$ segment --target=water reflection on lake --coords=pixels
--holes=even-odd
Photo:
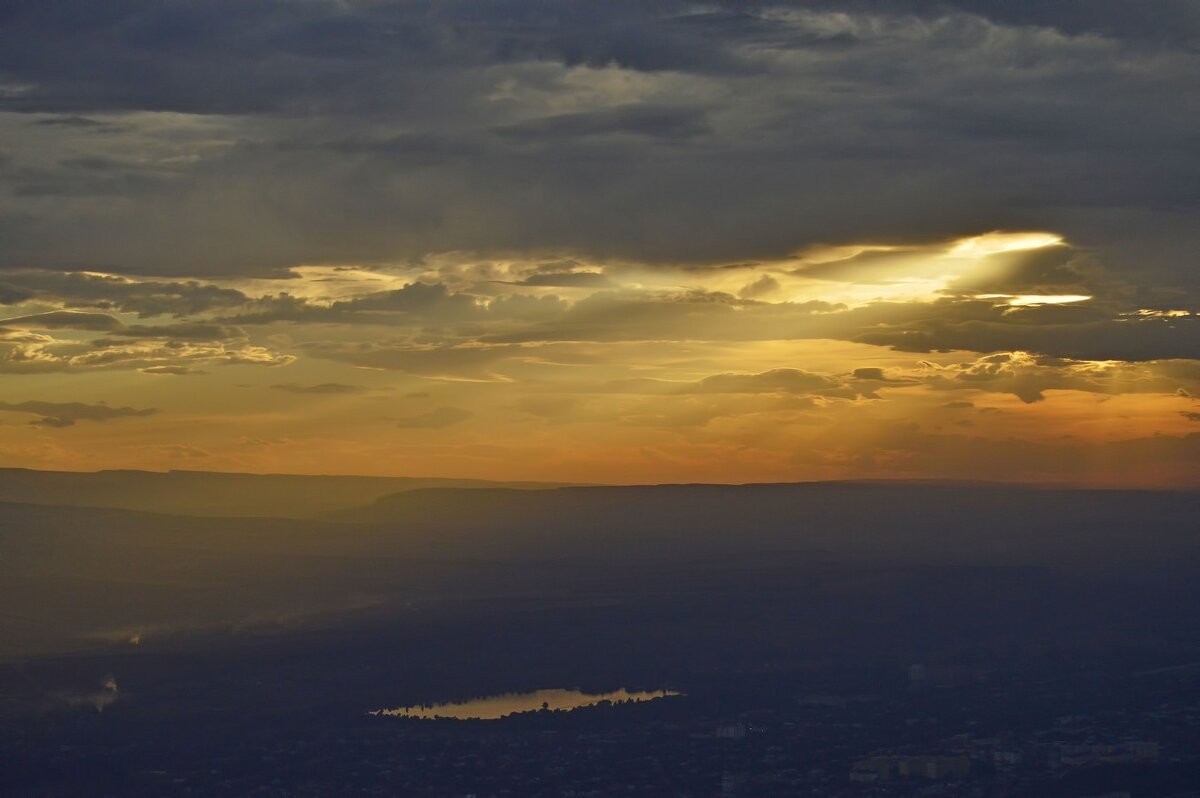
[[[543,709],[554,710],[570,710],[594,705],[604,702],[642,702],[681,694],[670,690],[629,692],[623,688],[612,692],[593,694],[585,693],[578,690],[548,689],[525,693],[512,693],[483,697],[462,702],[425,705],[376,710],[369,714],[418,718],[497,719],[513,714]]]

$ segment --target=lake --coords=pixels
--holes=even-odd
[[[571,710],[607,702],[643,702],[682,694],[668,690],[630,692],[623,688],[611,692],[591,694],[572,689],[547,689],[530,692],[501,694],[472,699],[463,702],[413,706],[376,710],[369,714],[432,719],[439,717],[446,718],[491,720],[522,712],[536,711],[544,708],[550,710]]]

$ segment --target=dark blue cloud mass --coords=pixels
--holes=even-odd
[[[1200,19],[1194,3],[946,1],[769,3],[507,2],[278,2],[9,0],[0,6],[0,269],[98,270],[173,276],[268,273],[300,263],[393,261],[446,251],[548,253],[667,266],[701,266],[782,256],[815,243],[927,241],[995,229],[1053,229],[1136,281],[1196,294],[1200,193]]]

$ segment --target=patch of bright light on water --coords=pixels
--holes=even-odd
[[[413,706],[375,710],[368,714],[430,719],[441,718],[492,720],[523,712],[542,710],[571,710],[603,703],[643,702],[682,694],[671,690],[629,692],[623,688],[615,691],[598,694],[588,694],[577,690],[549,689],[525,693],[513,693],[490,696],[461,702]]]

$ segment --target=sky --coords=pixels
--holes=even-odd
[[[434,476],[616,483],[793,481],[827,479],[963,479],[1154,488],[1200,488],[1200,6],[1190,0],[1063,0],[756,3],[312,0],[0,0],[0,465],[65,470],[120,468]]]

